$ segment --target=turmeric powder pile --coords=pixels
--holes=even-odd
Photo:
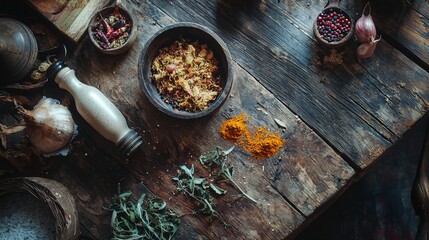
[[[249,117],[244,115],[242,112],[240,115],[231,119],[226,120],[222,125],[220,131],[220,135],[225,139],[231,141],[236,141],[242,138],[242,137],[247,131],[247,127],[246,123],[249,119]]]
[[[221,126],[219,132],[222,137],[227,140],[235,143],[242,147],[245,150],[252,154],[253,157],[257,159],[262,159],[274,156],[277,152],[283,145],[286,142],[280,137],[279,133],[273,133],[269,131],[267,127],[259,127],[254,131],[249,130],[247,123],[250,117],[241,112],[241,114],[233,118],[226,120]]]

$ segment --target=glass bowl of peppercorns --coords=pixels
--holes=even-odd
[[[354,24],[353,20],[344,10],[339,7],[339,0],[330,0],[327,5],[321,13],[317,17],[314,23],[313,28],[313,32],[316,38],[322,45],[330,47],[338,47],[342,46],[348,42],[352,38],[354,29]]]

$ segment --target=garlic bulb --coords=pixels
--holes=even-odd
[[[359,59],[368,58],[372,56],[375,50],[377,43],[381,40],[381,36],[380,35],[379,39],[371,39],[371,41],[369,42],[364,43],[360,44],[357,50],[357,55]]]
[[[371,39],[375,39],[376,35],[376,28],[371,15],[371,8],[368,2],[365,6],[364,11],[363,9],[362,15],[356,23],[355,28],[355,34],[358,39],[360,43],[367,43],[371,41]],[[365,14],[367,7],[369,8],[368,15],[365,15]]]
[[[25,109],[19,105],[18,110],[22,115],[26,123],[26,132],[31,143],[40,150],[45,153],[54,153],[66,147],[73,137],[75,132],[75,125],[71,114],[67,107],[60,104],[57,100],[43,97],[31,112]],[[63,155],[67,154],[67,152]]]

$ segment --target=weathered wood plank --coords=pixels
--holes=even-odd
[[[413,5],[411,7],[416,11],[422,15],[426,18],[429,19],[429,5],[427,1],[423,0],[415,0],[414,2],[413,0]]]
[[[316,130],[343,154],[354,160],[357,165],[363,167],[367,166],[389,146],[391,142],[401,135],[410,125],[402,126],[401,122],[412,123],[420,117],[426,106],[420,100],[421,96],[415,96],[411,93],[398,87],[387,93],[380,94],[380,90],[371,86],[380,84],[378,80],[371,75],[371,70],[367,66],[375,65],[372,59],[361,64],[349,56],[346,63],[341,65],[340,70],[325,71],[317,66],[315,53],[321,51],[313,39],[311,27],[313,19],[323,6],[320,1],[309,5],[303,3],[283,4],[274,1],[259,3],[251,1],[241,5],[230,5],[227,1],[208,3],[198,1],[189,8],[189,3],[180,1],[170,2],[161,1],[155,3],[180,20],[201,22],[217,30],[227,41],[236,60],[267,87],[306,122]],[[392,83],[387,83],[382,87],[383,91],[397,85],[401,82],[413,84],[408,78],[398,80],[396,75],[384,74],[381,82],[397,80]],[[401,54],[390,46],[382,53],[377,53],[392,59],[404,59]],[[398,102],[399,108],[383,100],[385,94],[398,95],[405,101]],[[393,69],[403,69],[400,71],[409,72],[403,68],[402,62],[390,61],[389,66]],[[271,78],[264,73],[271,72],[275,76],[284,76],[284,79]],[[326,86],[319,83],[322,78],[332,85]],[[417,70],[425,82],[427,74]],[[318,96],[317,100],[306,98],[309,96]],[[264,64],[257,63],[264,58]],[[409,60],[407,66],[414,65]],[[398,119],[390,120],[393,115]],[[198,14],[204,11],[204,15]],[[312,48],[314,52],[308,52]]]
[[[398,0],[399,4],[388,4],[387,1],[380,1],[373,1],[373,10],[372,15],[377,28],[379,29],[381,34],[393,44],[397,45],[399,50],[404,52],[420,64],[429,72],[429,45],[428,41],[429,37],[429,3],[425,0],[418,0],[412,1],[412,6],[403,6]],[[357,18],[361,15],[362,11],[366,2],[357,3],[345,2],[341,4],[345,8]]]
[[[171,179],[180,165],[186,163],[191,164],[200,153],[211,149],[218,144],[225,146],[230,145],[219,137],[217,133],[221,123],[224,119],[223,112],[234,114],[244,111],[252,115],[251,123],[257,125],[266,125],[273,129],[278,128],[272,118],[277,117],[287,124],[285,151],[280,153],[281,160],[272,158],[259,163],[252,160],[248,154],[239,149],[233,154],[237,177],[248,193],[259,200],[259,204],[252,204],[247,200],[234,197],[235,189],[229,189],[231,195],[217,202],[225,219],[233,225],[233,229],[224,229],[218,221],[210,225],[206,220],[190,216],[184,218],[184,222],[202,235],[212,239],[224,236],[235,236],[236,238],[275,239],[286,237],[303,222],[304,217],[300,212],[306,216],[310,215],[316,208],[330,199],[342,187],[347,184],[354,173],[353,169],[344,161],[297,117],[278,101],[251,76],[238,66],[234,67],[235,81],[231,96],[219,112],[208,118],[191,121],[179,121],[166,116],[155,109],[137,87],[137,60],[144,43],[159,27],[175,21],[150,3],[143,2],[131,9],[143,22],[150,23],[155,22],[159,24],[141,24],[138,29],[141,34],[134,48],[124,56],[108,58],[95,52],[87,39],[71,57],[70,64],[77,72],[78,77],[84,82],[98,87],[109,96],[128,118],[130,124],[143,134],[145,140],[144,153],[139,154],[124,166],[131,176],[142,181],[151,192],[168,200],[169,206],[182,213],[189,213],[193,206],[185,196],[172,196],[175,186]],[[267,116],[257,110],[262,105],[271,116]],[[106,144],[97,138],[93,138],[101,145]],[[108,156],[115,152],[107,150]],[[199,171],[205,171],[198,166]],[[98,234],[95,228],[93,234]]]
[[[60,31],[68,37],[73,42],[77,43],[87,31],[87,29],[91,16],[111,1],[109,0],[67,0],[69,1],[61,0],[26,0],[46,18]]]
[[[427,74],[417,66],[417,71],[414,70],[415,64],[383,41],[378,49],[379,53],[369,60],[366,60],[361,63],[354,60],[354,55],[346,52],[343,65],[335,70],[337,76],[348,83],[341,83],[326,77],[322,83],[329,84],[329,94],[366,121],[388,140],[392,142],[409,128],[411,123],[404,125],[398,124],[398,117],[405,120],[409,117],[415,121],[424,113],[427,107],[427,101],[426,84]],[[303,31],[308,36],[312,38],[312,15],[307,12],[313,12],[314,17],[323,7],[322,3],[313,2],[301,7],[307,9],[299,11],[299,4],[295,4],[291,6],[284,7],[280,4],[272,4],[264,8],[264,11],[271,15],[270,7],[279,10],[285,11],[284,15],[274,17],[270,15],[273,19],[287,19],[282,22],[289,22]],[[423,90],[418,90],[419,94],[408,89],[400,90],[407,86],[409,81],[414,89],[425,89]],[[374,75],[373,72],[379,72],[380,66],[386,66],[387,73]],[[354,4],[348,2],[344,2],[344,7]],[[390,80],[390,83],[382,84],[386,79]],[[361,111],[375,117],[373,118],[369,117]],[[357,90],[362,91],[362,93],[353,93]],[[350,51],[354,50],[353,47],[345,50]],[[410,70],[404,70],[403,66]],[[392,59],[397,59],[393,63]],[[283,20],[279,20],[280,24]]]
[[[142,99],[142,91],[135,91],[137,88],[129,88],[123,92],[140,94],[134,98],[126,99],[137,104],[124,113],[130,118],[138,120],[137,116],[145,115],[146,118],[154,118],[145,126],[146,156],[138,156],[130,161],[125,167],[129,170],[130,174],[147,185],[150,190],[165,199],[169,199],[168,203],[175,210],[182,214],[190,213],[193,206],[189,199],[181,195],[176,197],[172,195],[176,187],[172,179],[179,165],[188,162],[188,167],[191,163],[198,164],[195,160],[201,147],[206,146],[207,151],[217,142],[221,142],[218,135],[215,140],[210,135],[217,135],[217,130],[212,127],[205,127],[208,122],[178,122],[161,114],[155,109],[151,107],[144,112],[138,112],[138,108],[143,109],[142,105],[147,107],[150,103],[146,99]],[[270,187],[266,188],[264,181],[259,178],[251,179],[244,185],[251,196],[264,196],[260,206],[253,206],[244,199],[238,200],[234,197],[223,199],[218,203],[227,222],[235,223],[233,229],[226,229],[218,222],[211,224],[206,220],[200,218],[184,217],[185,224],[189,224],[198,231],[198,234],[213,239],[232,234],[236,238],[254,238],[258,239],[257,235],[268,233],[274,235],[270,236],[262,235],[269,239],[276,239],[275,235],[284,237],[292,231],[303,219],[298,212],[290,207],[283,197]],[[253,164],[247,160],[243,160],[244,166],[236,166],[238,177],[244,172],[255,172]],[[255,180],[259,180],[266,190],[261,193],[256,194],[257,188],[253,188]],[[174,134],[174,129],[189,133],[178,136]],[[269,222],[276,222],[281,229],[270,227]],[[249,214],[260,217],[249,218],[251,225],[244,217]],[[221,112],[217,119],[222,120]],[[277,210],[283,214],[277,216]],[[243,215],[242,211],[249,212]],[[209,226],[211,231],[206,231]],[[209,132],[209,136],[203,132]],[[194,161],[190,161],[192,155]],[[207,128],[205,131],[198,130]],[[248,229],[255,229],[253,232]],[[115,84],[113,80],[111,84]],[[143,103],[138,103],[143,100]]]
[[[308,4],[303,2],[253,1],[235,5],[228,1],[133,1],[124,2],[137,15],[139,36],[133,48],[122,56],[106,56],[97,52],[86,37],[69,57],[68,63],[82,81],[99,88],[119,107],[129,122],[144,137],[144,144],[140,152],[128,160],[120,159],[113,144],[105,140],[82,120],[71,106],[82,133],[75,139],[73,153],[65,158],[50,158],[52,166],[48,175],[70,188],[76,198],[81,221],[87,233],[98,239],[110,236],[110,216],[102,207],[109,204],[111,196],[116,193],[116,184],[121,181],[124,190],[132,189],[136,196],[142,193],[158,195],[167,201],[169,207],[182,214],[190,213],[195,206],[186,196],[174,194],[176,187],[172,179],[180,165],[194,163],[202,176],[209,172],[198,165],[196,157],[220,144],[224,148],[232,146],[217,134],[225,114],[237,115],[242,111],[252,115],[251,125],[265,125],[274,130],[279,130],[272,118],[281,119],[287,126],[282,135],[287,141],[281,152],[275,157],[259,162],[237,147],[231,159],[236,171],[236,178],[246,191],[258,200],[257,205],[239,196],[234,188],[225,185],[229,192],[227,196],[215,200],[225,219],[233,226],[227,230],[217,221],[211,223],[203,217],[186,215],[177,235],[178,239],[281,239],[289,236],[345,188],[355,174],[353,169],[323,140],[328,140],[334,148],[363,169],[370,164],[427,110],[429,99],[428,92],[428,74],[417,67],[413,62],[386,43],[381,43],[375,56],[369,60],[359,63],[348,55],[345,63],[334,70],[325,70],[317,64],[317,52],[323,52],[316,44],[311,32],[312,19],[321,8],[322,1]],[[193,121],[176,120],[161,113],[153,107],[140,90],[137,78],[137,62],[143,44],[154,32],[171,23],[185,20],[194,21],[208,26],[217,32],[227,43],[235,61],[234,65],[235,81],[230,97],[222,108],[211,116]],[[308,122],[323,139],[307,126]],[[55,92],[59,89],[51,84],[50,89]],[[265,108],[267,115],[256,109]],[[381,71],[382,66],[390,67]]]
[[[156,3],[183,21],[194,21],[209,25],[214,29],[218,28],[218,32],[228,43],[235,60],[272,91],[287,105],[326,138],[330,140],[337,149],[356,161],[356,165],[363,165],[370,160],[366,159],[368,152],[379,151],[387,146],[388,142],[377,132],[371,129],[367,131],[365,126],[359,129],[349,126],[362,125],[368,125],[359,119],[342,105],[330,97],[318,84],[322,78],[308,67],[314,64],[310,59],[312,53],[307,51],[317,46],[303,46],[303,44],[314,44],[310,39],[300,36],[293,36],[303,34],[287,21],[288,26],[279,26],[269,18],[260,13],[260,5],[254,1],[248,2],[244,5],[230,7],[215,3],[208,7],[197,1],[193,7],[188,7],[188,3],[176,1],[172,7],[162,1]],[[327,72],[325,78],[332,78],[337,82],[341,82],[334,74]],[[362,145],[361,137],[368,133],[366,140],[371,144]],[[271,78],[270,75],[277,76],[284,76],[284,78]],[[229,25],[228,30],[221,27]],[[317,102],[312,96],[318,96]],[[347,129],[340,127],[349,125]],[[197,14],[204,11],[204,15]],[[264,64],[260,64],[263,58]]]
[[[131,102],[131,109],[122,109],[130,119],[135,120],[142,118],[147,118],[151,119],[144,129],[146,129],[147,141],[147,147],[152,153],[147,154],[150,160],[145,161],[134,161],[130,162],[130,171],[137,177],[147,183],[152,190],[165,199],[170,198],[175,186],[171,179],[172,176],[178,168],[177,160],[186,161],[186,151],[200,151],[199,146],[191,147],[185,145],[193,145],[197,142],[201,142],[201,146],[208,144],[213,145],[211,139],[206,139],[206,135],[199,136],[204,130],[204,122],[199,124],[201,128],[195,127],[194,123],[178,123],[160,113],[155,108],[151,107],[149,102],[143,97],[141,91],[134,92],[136,88],[137,81],[133,82],[122,81],[125,79],[133,79],[137,80],[136,72],[137,61],[139,52],[132,52],[132,61],[126,61],[119,64],[122,66],[129,66],[133,71],[118,71],[116,67],[111,68],[118,74],[112,77],[112,73],[104,74],[104,78],[99,82],[103,82],[111,77],[112,79],[99,87],[103,90],[116,86],[117,95],[113,95],[119,97],[119,105],[129,105]],[[244,220],[234,216],[236,207],[239,213],[244,209],[252,212],[251,207],[240,206],[243,204],[237,202],[227,203],[219,202],[220,207],[226,208],[225,213],[230,212],[230,216],[226,215],[225,218],[229,221],[236,220],[238,226],[233,229],[234,235],[238,238],[249,238],[257,234],[272,234],[271,239],[276,235],[284,237],[291,232],[295,225],[300,223],[303,219],[297,211],[287,206],[287,202],[275,191],[268,189],[272,194],[264,194],[265,197],[269,198],[272,206],[269,211],[273,215],[277,215],[273,210],[278,210],[284,214],[279,216],[280,220],[275,222],[281,226],[288,226],[273,230],[268,224],[270,220],[262,211],[255,215],[261,217],[252,219],[254,228],[259,230],[249,231],[252,225],[246,225],[246,221],[239,223]],[[188,221],[185,217],[185,222],[191,222],[202,236],[207,235],[211,238],[217,238],[231,234],[228,229],[224,229],[218,222],[212,225],[217,228],[211,232],[207,232],[206,226],[200,223],[200,221],[192,218]],[[184,124],[184,127],[190,130],[186,141],[179,139],[173,135],[171,130],[168,127],[178,128],[178,124]],[[190,213],[192,205],[187,198],[184,198],[172,206],[181,213]],[[87,68],[88,72],[94,73],[94,76],[99,76],[98,71],[104,71],[106,66],[111,66],[112,61],[102,61],[104,67]],[[259,218],[266,218],[264,227],[258,225]],[[85,71],[80,71],[82,75],[91,77],[93,75],[85,75]],[[137,111],[136,106],[145,111],[141,112]],[[187,233],[184,238],[189,240],[189,234]],[[139,103],[143,98],[144,104]],[[160,26],[153,26],[156,30]],[[83,81],[85,81],[87,77],[82,77]],[[82,49],[82,53],[88,52]],[[105,56],[97,56],[101,59]],[[233,205],[228,207],[224,204]],[[159,182],[162,177],[164,181]],[[133,120],[129,122],[133,125]],[[216,130],[211,134],[216,134]],[[208,225],[208,221],[203,221]],[[92,56],[91,53],[86,56]],[[269,197],[274,195],[278,197]],[[145,36],[147,39],[150,35]],[[168,141],[164,139],[166,136]],[[262,230],[262,233],[257,232]]]
[[[353,60],[354,56],[349,53],[345,54],[344,63],[340,68],[335,69],[338,76],[343,79],[370,79],[371,84],[361,83],[357,82],[358,86],[354,85],[355,81],[347,84],[330,83],[331,87],[335,89],[335,94],[342,94],[344,99],[351,98],[351,101],[366,109],[371,109],[370,113],[376,116],[376,120],[380,122],[393,136],[383,131],[379,132],[391,141],[395,140],[395,136],[399,136],[410,127],[410,123],[402,125],[390,115],[401,116],[413,116],[412,119],[418,119],[427,109],[428,92],[427,91],[427,73],[418,67],[404,55],[400,54],[385,42],[381,42],[376,51],[380,53],[374,55],[370,60],[366,60],[362,62],[357,62]],[[293,16],[289,21],[300,29],[312,37],[310,24],[303,24],[306,18],[310,19],[309,13],[301,14],[305,11],[299,11],[298,4],[290,8],[283,9],[287,12],[282,17]],[[356,89],[364,90],[364,92],[370,92],[370,88],[375,88],[381,92],[375,96],[368,93],[369,98],[356,100],[360,96],[350,96],[350,93]],[[370,104],[373,102],[384,102],[388,103],[382,108],[376,104]],[[318,8],[316,2],[316,9],[312,11],[315,15],[322,7],[322,3]],[[343,7],[348,8],[354,5],[349,2],[345,2]],[[425,51],[425,47],[420,44],[417,48],[421,51]],[[273,8],[281,9],[281,5],[271,4]],[[305,5],[306,10],[312,8],[315,4]],[[385,69],[380,73],[379,68]],[[404,70],[404,66],[411,71]],[[417,46],[414,43],[409,46]],[[416,101],[422,104],[415,104]],[[404,19],[404,23],[409,22]],[[419,27],[417,31],[422,31]],[[360,16],[361,13],[355,13]],[[385,81],[386,78],[391,81]]]

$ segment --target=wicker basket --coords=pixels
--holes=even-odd
[[[35,197],[42,200],[48,205],[52,212],[55,219],[56,237],[57,240],[71,240],[79,238],[79,230],[78,215],[76,209],[75,202],[73,197],[65,186],[58,182],[50,179],[35,177],[23,177],[21,178],[12,178],[0,181],[0,196],[9,192],[27,192],[31,194]]]

